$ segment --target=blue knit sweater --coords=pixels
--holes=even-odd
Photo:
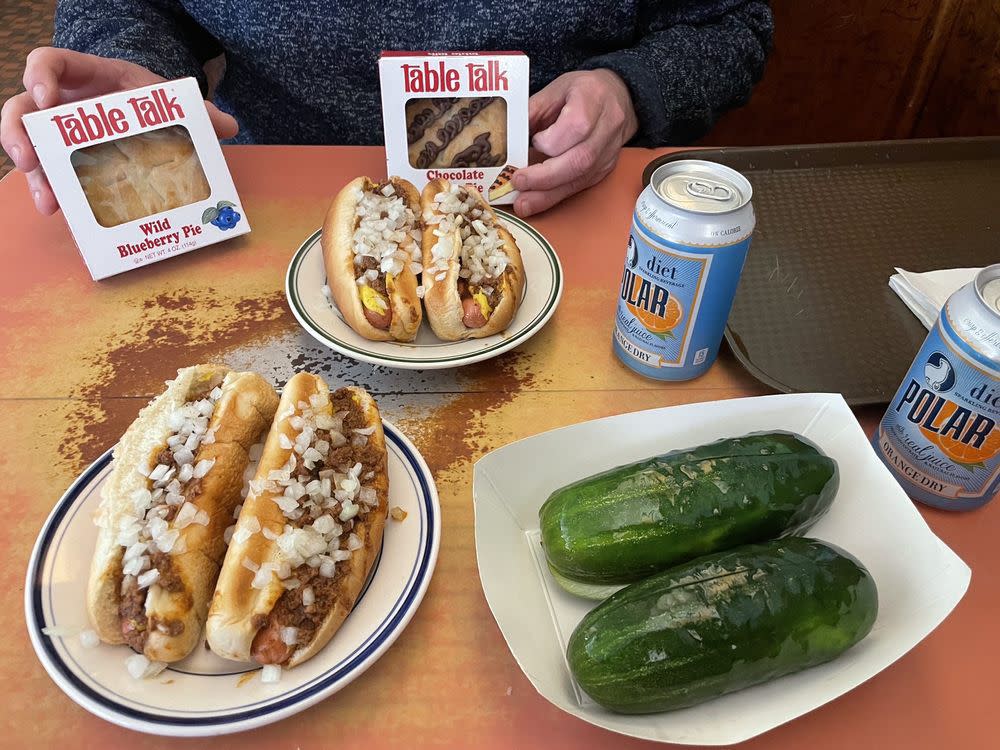
[[[241,129],[237,143],[380,144],[382,131],[377,60],[382,50],[518,49],[530,56],[532,93],[569,70],[611,68],[629,85],[640,124],[636,145],[682,144],[705,134],[723,111],[747,102],[752,86],[761,76],[772,36],[772,17],[766,0],[553,0],[478,3],[449,0],[382,0],[377,4],[330,0],[59,0],[56,13],[54,45],[133,62],[167,78],[195,75],[205,86],[202,62],[223,52],[228,66],[215,94],[216,104],[236,117]]]

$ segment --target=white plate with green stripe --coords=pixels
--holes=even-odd
[[[348,326],[338,310],[323,294],[326,277],[320,240],[321,230],[315,232],[303,242],[292,258],[286,277],[286,294],[293,314],[306,331],[321,343],[348,357],[373,364],[405,369],[437,369],[457,367],[489,359],[517,347],[543,328],[556,309],[562,293],[562,268],[553,247],[538,231],[519,218],[498,210],[497,215],[513,235],[520,251],[525,270],[526,286],[524,298],[510,326],[502,333],[485,338],[453,342],[442,341],[435,336],[425,320],[415,340],[410,343],[371,341],[361,336]]]

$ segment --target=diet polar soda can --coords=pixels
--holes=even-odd
[[[648,377],[663,380],[688,380],[703,374],[715,361],[755,225],[750,182],[735,170],[712,162],[697,160],[683,160],[666,163],[654,171],[649,184],[639,196],[634,213],[617,307],[613,344],[615,352],[625,365]]]
[[[986,504],[1000,492],[1000,304],[1000,263],[982,269],[973,281],[953,294],[948,300],[888,408],[873,439],[873,447],[910,497],[936,507],[952,510],[968,510]]]

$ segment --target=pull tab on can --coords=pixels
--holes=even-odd
[[[702,180],[693,180],[688,182],[685,189],[688,194],[696,198],[705,198],[710,200],[723,201],[731,201],[733,197],[733,190],[725,185],[717,183],[711,184]]]
[[[733,170],[718,164],[697,160],[680,160],[667,163],[657,168],[651,178],[651,184],[656,193],[666,202],[675,208],[694,213],[719,214],[738,210],[749,202],[752,194],[752,188],[744,176]]]

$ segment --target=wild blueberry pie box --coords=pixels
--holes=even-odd
[[[382,53],[379,63],[386,156],[388,174],[407,178],[420,189],[430,180],[438,178],[474,185],[494,204],[510,204],[516,196],[510,178],[516,169],[528,165],[528,128],[529,60],[521,52],[411,52],[389,51]]]
[[[195,78],[184,78],[59,106],[26,115],[22,119],[77,246],[94,280],[104,278],[249,232],[249,225]]]

